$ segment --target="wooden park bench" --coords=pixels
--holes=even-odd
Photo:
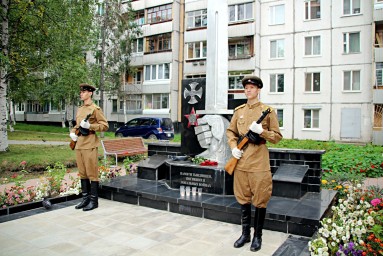
[[[131,156],[135,155],[144,154],[148,151],[144,144],[143,139],[140,137],[129,137],[127,138],[123,138],[107,140],[102,140],[101,142],[103,147],[104,153],[104,160],[106,164],[106,159],[108,155],[114,155],[115,157],[116,165],[117,167],[118,157],[125,156]]]

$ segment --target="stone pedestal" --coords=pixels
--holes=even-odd
[[[285,197],[298,199],[302,197],[306,192],[302,187],[303,180],[307,173],[309,166],[307,165],[296,165],[284,164],[279,166],[277,170],[273,176],[273,190],[272,192],[273,196]]]

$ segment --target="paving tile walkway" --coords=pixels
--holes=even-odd
[[[168,256],[175,255],[217,255],[221,256],[230,255],[271,255],[282,245],[289,235],[279,232],[264,230],[262,249],[255,253],[249,250],[250,244],[238,249],[233,248],[233,242],[241,233],[241,226],[232,224],[164,211],[102,199],[100,199],[100,208],[87,212],[75,210],[73,206],[50,211],[11,221],[0,223],[0,255],[8,256],[37,255],[90,255],[94,256],[123,255],[164,255]]]

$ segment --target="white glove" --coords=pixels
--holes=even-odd
[[[243,151],[244,150],[240,150],[236,147],[232,149],[232,154],[234,158],[239,159],[242,157]]]
[[[80,122],[80,126],[86,129],[89,129],[90,127],[90,123],[87,121],[83,120]]]
[[[258,134],[261,134],[263,131],[262,124],[257,124],[256,121],[253,121],[249,128],[252,131]]]
[[[70,136],[73,141],[77,141],[78,137],[75,133],[70,133]]]

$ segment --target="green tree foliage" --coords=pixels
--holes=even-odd
[[[85,58],[86,51],[90,49],[92,35],[90,32],[93,19],[92,1],[86,0],[56,1],[41,0],[37,1],[14,1],[10,7],[9,18],[10,16],[9,29],[10,33],[9,48],[11,62],[8,78],[10,82],[9,95],[13,100],[21,102],[27,99],[34,99],[42,103],[52,101],[56,103],[68,99],[72,100],[78,97],[78,84],[87,80],[87,68]]]
[[[78,96],[78,84],[90,79],[85,59],[85,55],[94,41],[92,32],[94,5],[92,0],[65,0],[61,1],[47,0],[2,0],[1,5],[2,28],[1,33],[2,38],[1,71],[0,98],[0,135],[2,143],[0,143],[0,151],[4,151],[8,148],[7,144],[6,119],[6,101],[21,102],[28,100],[36,100],[41,104],[52,102],[57,104],[65,100],[74,101]]]

